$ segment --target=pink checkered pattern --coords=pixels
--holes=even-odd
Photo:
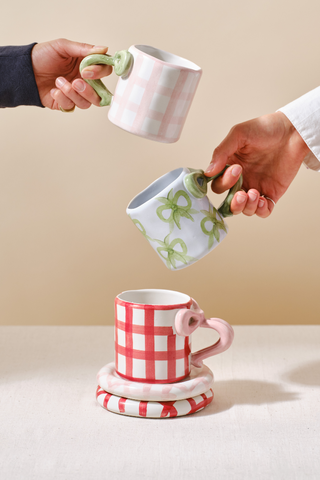
[[[132,72],[125,78],[119,77],[115,93],[108,117],[112,123],[134,134],[153,140],[165,143],[175,143],[179,138],[199,82],[201,77],[201,71],[194,71],[184,68],[168,66],[155,58],[143,54],[137,49],[131,46],[130,50],[134,57],[134,66]]]
[[[190,308],[192,303],[177,305],[171,307],[155,305],[139,305],[128,303],[116,298],[115,303],[115,368],[117,373],[129,380],[150,383],[167,383],[176,382],[187,376],[190,372],[191,346],[191,336],[184,337],[176,334],[174,327],[175,314],[182,308]]]

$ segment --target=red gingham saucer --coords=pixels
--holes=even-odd
[[[214,395],[212,389],[209,389],[206,393],[193,397],[184,400],[159,402],[155,401],[144,401],[129,399],[117,396],[107,392],[98,385],[96,392],[96,397],[99,404],[103,407],[111,412],[129,416],[151,418],[165,418],[188,415],[201,410],[211,403]]]

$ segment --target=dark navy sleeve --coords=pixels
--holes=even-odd
[[[25,46],[6,46],[0,47],[0,108],[11,107],[15,107],[21,105],[27,105],[43,107],[40,99],[31,61],[31,53],[35,43]]]

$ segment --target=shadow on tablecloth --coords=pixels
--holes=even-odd
[[[271,404],[281,402],[288,402],[300,399],[299,398],[299,392],[294,392],[286,391],[284,387],[281,383],[274,383],[270,382],[246,379],[241,380],[216,381],[213,386],[214,396],[213,402],[203,410],[195,414],[198,416],[213,415],[230,409],[236,405],[256,405]]]
[[[312,362],[308,362],[295,368],[290,370],[283,374],[283,379],[287,382],[308,386],[316,387],[320,387],[320,360]]]

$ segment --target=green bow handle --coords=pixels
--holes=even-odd
[[[87,67],[91,65],[107,64],[113,66],[115,73],[119,76],[125,76],[130,70],[133,63],[133,57],[131,53],[127,50],[121,50],[123,51],[116,52],[114,56],[112,56],[105,54],[95,54],[89,55],[83,59],[80,65],[79,69],[81,74],[82,70]],[[94,89],[101,99],[100,106],[107,106],[111,104],[112,96],[111,92],[108,90],[100,79],[96,80],[83,79]]]
[[[189,169],[191,173],[187,175],[184,179],[185,186],[192,195],[197,198],[202,198],[206,196],[207,192],[207,183],[221,176],[229,166],[228,164],[221,172],[216,175],[212,177],[208,177],[205,175],[203,170],[199,170]],[[242,174],[236,183],[229,191],[227,196],[223,202],[218,209],[218,211],[222,217],[228,217],[233,215],[230,208],[231,202],[236,192],[240,191],[243,181]]]

